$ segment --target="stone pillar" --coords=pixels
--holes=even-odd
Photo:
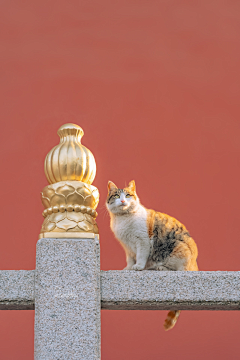
[[[49,238],[43,238],[38,241],[37,246],[36,263],[35,286],[35,360],[71,360],[69,359],[100,360],[100,316],[101,312],[100,281],[99,240],[96,234],[84,233],[81,238],[63,238],[59,239]]]
[[[97,216],[96,210],[99,200],[99,193],[97,188],[92,185],[96,172],[96,165],[94,157],[90,150],[81,144],[81,139],[84,133],[82,128],[75,124],[69,123],[61,126],[57,131],[61,142],[52,148],[45,158],[44,169],[49,185],[44,187],[41,197],[44,208],[43,214],[44,220],[37,245],[35,281],[35,360],[64,360],[77,359],[96,360],[100,359],[100,276],[98,227],[95,220]]]

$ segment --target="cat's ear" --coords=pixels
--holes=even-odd
[[[135,181],[133,180],[129,182],[128,187],[131,191],[136,192],[136,188]]]
[[[108,192],[113,191],[111,190],[117,189],[117,187],[113,182],[109,181],[108,184]]]

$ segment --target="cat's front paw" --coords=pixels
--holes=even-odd
[[[132,270],[134,270],[138,271],[143,270],[145,266],[139,265],[140,264],[136,264],[132,266]]]
[[[132,266],[127,266],[122,270],[132,270]]]

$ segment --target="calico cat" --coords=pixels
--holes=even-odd
[[[148,270],[171,271],[198,271],[197,260],[198,253],[197,246],[184,225],[174,218],[168,215],[153,210],[147,209],[141,204],[136,192],[135,182],[131,181],[125,189],[119,189],[114,183],[109,181],[108,186],[108,193],[106,205],[110,215],[111,221],[110,225],[115,237],[119,240],[125,251],[127,264],[124,270]],[[169,312],[164,324],[165,331],[173,328],[179,316],[180,310]]]

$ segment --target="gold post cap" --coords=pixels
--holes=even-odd
[[[44,221],[41,228],[40,237],[60,238],[93,237],[99,232],[96,220],[97,214],[96,210],[99,200],[99,193],[97,188],[91,185],[95,177],[96,171],[96,165],[94,157],[90,150],[81,144],[81,139],[84,134],[83,129],[75,124],[69,123],[61,126],[57,132],[60,138],[60,143],[51,150],[47,155],[45,159],[44,168],[45,174],[50,185],[46,186],[41,193],[42,203],[45,208],[43,212]]]
[[[90,150],[81,144],[81,139],[84,134],[83,128],[75,124],[69,123],[61,126],[57,132],[60,138],[60,143],[51,150],[47,155],[45,159],[44,168],[45,174],[50,185],[60,181],[80,181],[91,185],[96,175],[96,165],[94,157]]]

